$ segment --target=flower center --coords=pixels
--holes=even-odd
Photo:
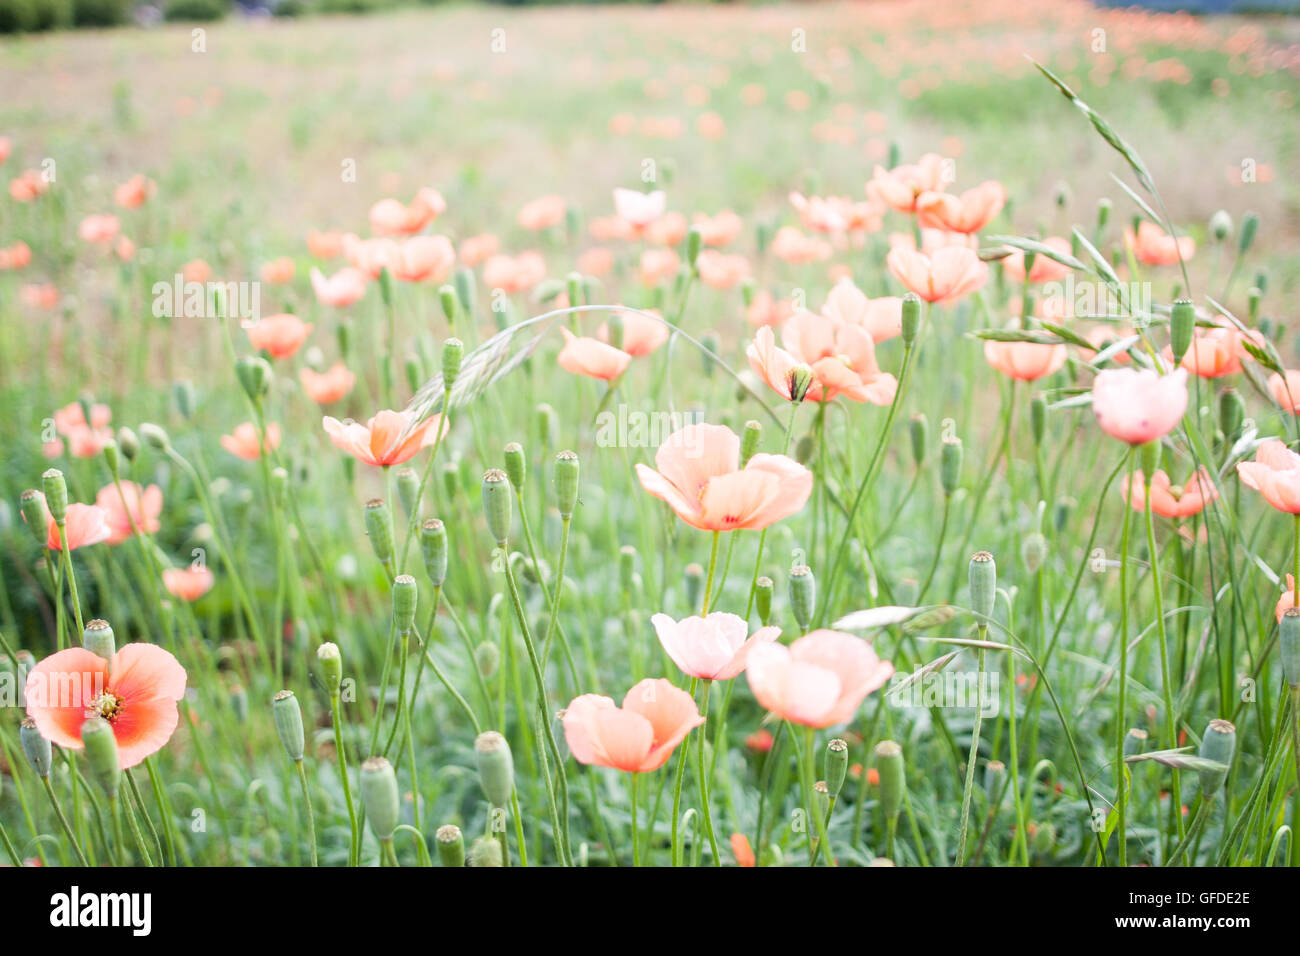
[[[122,699],[111,692],[105,692],[97,697],[90,703],[89,710],[93,714],[111,722],[120,714],[122,707]]]

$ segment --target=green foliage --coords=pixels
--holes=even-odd
[[[229,7],[226,0],[169,0],[164,10],[164,18],[169,21],[203,22],[223,19],[227,14]]]
[[[14,33],[27,31],[34,28],[35,14],[35,5],[34,0],[0,0],[0,33]]]
[[[73,24],[79,27],[104,27],[120,25],[127,22],[132,5],[131,0],[73,0]]]

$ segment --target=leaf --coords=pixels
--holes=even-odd
[[[1139,207],[1148,218],[1157,223],[1162,222],[1161,217],[1156,214],[1144,200],[1140,197],[1125,183],[1111,172],[1112,178]]]
[[[1133,763],[1148,760],[1152,760],[1175,769],[1186,770],[1197,772],[1207,771],[1217,773],[1227,772],[1228,765],[1185,752],[1191,748],[1181,748],[1174,750],[1165,750],[1133,755],[1125,758],[1125,763]]]
[[[881,606],[852,612],[839,619],[831,626],[838,630],[849,630],[853,631],[874,629],[905,622],[918,614],[918,609],[904,606]]]
[[[942,670],[957,657],[960,652],[951,651],[929,662],[895,683],[891,683],[886,691],[886,695],[891,696],[897,695],[928,675]]]
[[[1062,252],[1040,241],[1022,237],[994,235],[986,237],[989,241],[1001,243],[1023,251],[1046,257],[1070,268],[1080,271],[1088,271],[1085,265],[1073,256]]]
[[[1049,411],[1078,407],[1082,407],[1091,404],[1092,398],[1091,392],[1088,391],[1054,403],[1048,406]]]
[[[1115,290],[1122,288],[1119,277],[1107,260],[1077,227],[1072,230],[1072,234],[1081,247],[1087,251],[1097,267],[1094,271],[1105,279],[1108,284]]]
[[[1134,335],[1119,339],[1099,352],[1094,357],[1091,364],[1098,365],[1105,361],[1109,360],[1113,355],[1127,351],[1140,340],[1140,336]]]
[[[984,640],[957,638],[923,637],[917,639],[929,643],[939,643],[979,649],[1003,651],[1010,651],[1027,660],[1031,659],[1027,653],[1009,644]]]
[[[947,623],[956,617],[956,609],[948,605],[943,605],[920,614],[915,617],[902,628],[905,633],[911,634]]]
[[[1025,342],[1048,345],[1061,344],[1061,339],[1057,336],[1033,330],[995,329],[979,330],[968,333],[973,338],[1006,342]]]
[[[1040,324],[1046,329],[1054,333],[1066,342],[1091,351],[1094,347],[1091,342],[1074,332],[1060,325],[1044,320],[1040,320]]]

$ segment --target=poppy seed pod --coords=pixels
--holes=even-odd
[[[815,576],[808,565],[796,565],[790,571],[788,580],[791,609],[801,631],[806,631],[812,619],[815,606],[815,593],[816,589]]]
[[[924,414],[919,412],[912,415],[909,425],[909,433],[912,455],[914,462],[918,468],[923,464],[926,455],[928,436],[928,420]]]
[[[171,448],[169,436],[165,429],[155,424],[145,422],[138,427],[139,437],[156,450],[166,453]],[[121,436],[119,431],[119,440]]]
[[[128,461],[133,461],[138,456],[140,445],[140,439],[133,430],[128,427],[124,426],[117,431],[116,442],[121,455]]]
[[[449,284],[443,284],[438,291],[440,304],[445,317],[450,325],[454,326],[457,316],[457,298],[455,288]]]
[[[1288,685],[1293,688],[1300,687],[1300,608],[1290,607],[1284,611],[1279,624],[1280,655],[1284,677]]]
[[[39,492],[34,489],[26,489],[20,496],[20,510],[29,531],[38,544],[45,546],[47,529],[47,519],[45,507]]]
[[[392,561],[394,552],[392,523],[389,508],[383,500],[376,498],[366,502],[364,517],[365,528],[375,554],[381,563],[386,564]]]
[[[52,767],[52,747],[50,741],[41,735],[33,719],[24,717],[20,726],[20,739],[24,752],[32,767],[39,777],[44,778],[49,777]]]
[[[1033,852],[1040,855],[1044,855],[1050,852],[1056,843],[1057,833],[1055,826],[1048,821],[1038,826],[1034,834],[1032,846]]]
[[[1046,560],[1048,548],[1045,536],[1039,532],[1032,532],[1024,538],[1021,548],[1021,557],[1026,568],[1031,574],[1036,573]]]
[[[565,284],[565,289],[568,302],[570,306],[581,306],[583,299],[583,276],[578,272],[572,271],[566,275]]]
[[[824,780],[819,780],[814,783],[813,792],[813,797],[814,809],[820,819],[825,821],[829,813],[831,793],[827,784]]]
[[[761,437],[762,427],[760,423],[754,420],[750,420],[745,423],[741,439],[741,452],[740,459],[742,468],[746,465],[758,448]]]
[[[386,308],[391,308],[393,300],[393,280],[392,275],[387,266],[383,266],[380,270],[378,281],[381,293],[381,298],[383,303]]]
[[[56,523],[61,524],[65,523],[68,500],[68,496],[66,482],[63,474],[60,470],[52,468],[45,471],[42,476],[42,487],[45,499],[45,504],[49,515]]]
[[[1113,206],[1112,201],[1104,197],[1099,200],[1098,204],[1096,226],[1098,234],[1104,229],[1108,222]]]
[[[1260,301],[1262,297],[1262,289],[1258,286],[1252,286],[1247,293],[1249,323],[1254,326],[1258,321]]]
[[[505,737],[496,731],[487,731],[477,736],[474,743],[481,786],[490,804],[495,807],[508,807],[514,787],[512,752]]]
[[[1175,365],[1180,364],[1192,341],[1195,325],[1195,311],[1192,302],[1185,298],[1180,298],[1173,303],[1170,316],[1170,337],[1171,349]]]
[[[1249,212],[1242,218],[1241,230],[1238,236],[1238,252],[1243,255],[1253,243],[1260,221],[1259,216],[1255,213]]]
[[[711,330],[700,335],[700,343],[707,352],[717,355],[722,351],[721,341],[717,333]],[[707,354],[702,353],[700,357],[703,372],[706,378],[712,378],[716,369],[715,361]]]
[[[173,385],[173,398],[177,409],[184,419],[189,421],[193,420],[196,407],[196,391],[194,385],[189,380],[178,380]]]
[[[523,490],[526,474],[526,456],[522,446],[517,442],[510,442],[505,446],[504,453],[505,471],[513,488],[517,494]]]
[[[1160,464],[1162,448],[1159,439],[1143,444],[1139,450],[1139,460],[1145,475],[1154,475]]]
[[[244,391],[253,402],[258,403],[269,390],[272,377],[272,371],[268,361],[257,356],[243,356],[236,362],[236,375]]]
[[[465,866],[465,848],[462,830],[456,825],[447,824],[438,828],[435,834],[437,850],[441,864],[445,867],[459,868]]]
[[[288,756],[296,763],[304,758],[305,744],[305,734],[300,704],[292,691],[285,689],[275,694],[272,701],[274,722],[282,744]]]
[[[1140,753],[1144,750],[1149,735],[1146,731],[1140,728],[1131,728],[1125,738],[1123,750],[1125,756],[1131,756]]]
[[[688,607],[694,608],[699,606],[704,586],[704,569],[699,563],[690,563],[683,569],[685,594]]]
[[[420,540],[425,569],[432,584],[436,587],[441,587],[446,579],[448,567],[448,542],[445,524],[438,518],[425,519],[421,526]]]
[[[824,777],[829,791],[832,796],[838,796],[847,775],[848,757],[848,744],[843,738],[835,738],[828,742],[824,762]]]
[[[395,475],[397,492],[403,511],[408,518],[414,517],[418,510],[418,500],[420,480],[414,469],[409,466],[402,466]]]
[[[460,479],[459,469],[456,463],[449,461],[442,466],[442,474],[445,492],[448,498],[455,498],[459,487]]]
[[[504,545],[509,536],[512,520],[512,506],[507,473],[499,469],[490,469],[484,474],[481,485],[481,498],[484,515],[489,532],[493,540],[499,545]]]
[[[398,634],[409,634],[414,625],[418,600],[418,587],[414,577],[408,574],[401,574],[394,579],[392,589],[394,625]]]
[[[1210,721],[1198,752],[1199,756],[1223,765],[1223,770],[1205,769],[1200,771],[1199,776],[1202,793],[1206,796],[1212,796],[1222,787],[1235,750],[1235,726],[1227,720],[1215,719]]]
[[[503,857],[500,844],[495,838],[484,836],[476,839],[471,848],[469,856],[469,867],[503,867]]]
[[[323,683],[331,696],[338,694],[342,680],[342,668],[341,653],[338,645],[332,642],[325,642],[317,649],[317,657],[320,665]]]
[[[1031,433],[1036,446],[1042,444],[1045,433],[1047,406],[1045,396],[1038,394],[1031,399],[1030,412]]]
[[[771,611],[774,583],[770,577],[762,576],[755,581],[755,604],[760,620],[765,627],[771,619]]]
[[[115,438],[109,438],[103,443],[102,453],[110,473],[115,478],[119,475],[120,463],[119,448]]]
[[[803,401],[814,379],[813,369],[805,363],[794,365],[788,373],[788,388],[791,402],[797,404]]]
[[[813,435],[807,434],[800,437],[796,444],[794,452],[794,457],[799,464],[806,466],[811,460],[815,447]]]
[[[902,297],[901,316],[901,337],[904,345],[910,347],[915,340],[918,333],[921,317],[921,299],[913,292],[908,292]]]
[[[963,455],[963,449],[961,439],[954,437],[944,438],[941,450],[940,471],[941,485],[946,496],[950,497],[959,486]]]
[[[556,505],[561,517],[566,520],[571,517],[575,509],[578,495],[580,468],[578,455],[569,449],[556,454],[554,465],[554,479],[556,491]]]
[[[970,609],[982,618],[992,618],[996,597],[997,580],[996,567],[993,555],[986,551],[979,551],[972,555],[969,566]],[[987,627],[982,620],[979,626]]]
[[[693,270],[696,266],[696,262],[702,246],[702,232],[698,226],[692,226],[688,232],[687,241],[687,261]]]
[[[405,361],[404,366],[408,389],[413,392],[417,391],[425,377],[419,358],[414,355],[408,355]]]
[[[387,759],[381,756],[367,758],[361,765],[360,786],[363,806],[373,831],[381,842],[391,840],[399,821],[399,799],[398,786],[394,769]]]
[[[500,652],[496,644],[488,640],[475,647],[474,653],[475,665],[480,675],[486,680],[491,679],[496,673],[500,663]]]
[[[475,276],[473,271],[467,267],[461,267],[455,274],[454,283],[456,294],[462,313],[467,316],[473,316],[476,304],[476,295]]]
[[[886,821],[892,823],[897,817],[903,804],[906,787],[904,755],[899,744],[891,740],[885,740],[878,743],[874,751],[875,764],[879,779],[879,802]]]
[[[119,788],[121,773],[117,744],[111,725],[103,717],[95,716],[86,720],[81,727],[81,736],[90,770],[92,775],[110,799],[116,799]]]
[[[545,447],[553,447],[557,441],[557,422],[555,409],[549,403],[541,402],[534,407],[534,418],[538,440]]]
[[[1231,216],[1226,210],[1220,209],[1213,214],[1209,221],[1209,231],[1216,242],[1223,242],[1231,236],[1233,223]]]
[[[1233,442],[1239,439],[1245,413],[1244,403],[1239,392],[1233,388],[1226,388],[1219,394],[1219,427],[1226,441]]]
[[[464,355],[464,346],[461,340],[453,337],[444,341],[441,353],[442,375],[444,389],[450,389],[459,375]]]
[[[83,648],[106,660],[111,660],[116,652],[115,637],[112,627],[106,620],[96,619],[86,623],[83,633]]]

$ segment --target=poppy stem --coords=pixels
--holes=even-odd
[[[60,522],[57,526],[61,545],[61,555],[64,571],[69,587],[69,593],[73,609],[78,635],[84,632],[84,626],[75,574],[72,567],[67,533],[65,524]]]
[[[712,681],[705,679],[700,712],[706,722],[701,724],[696,742],[698,787],[706,833],[712,854],[714,867],[721,866],[710,806],[710,783],[705,771],[706,734],[708,709]],[[718,533],[715,532],[715,546]]]
[[[970,805],[973,788],[976,762],[978,758],[982,716],[982,707],[976,706],[971,738],[971,744],[967,759],[965,780],[960,814],[961,819],[956,856],[956,866],[965,866]],[[977,682],[984,671],[986,649],[982,646],[977,649]],[[979,641],[987,640],[987,624],[980,623],[978,630]]]
[[[295,760],[300,786],[305,808],[311,854],[311,866],[318,867],[318,850],[314,814],[303,759]],[[419,799],[417,793],[416,798],[417,804]]]
[[[86,867],[90,865],[59,803],[48,775],[40,777],[55,813],[79,860],[81,866]],[[8,838],[4,836],[4,842],[14,858],[13,862],[17,866],[21,866],[21,862],[12,852],[12,848],[8,842]],[[0,830],[1,835],[4,830]]]
[[[349,866],[356,866],[359,853],[359,836],[357,816],[351,790],[347,765],[346,746],[343,738],[340,708],[341,699],[339,691],[336,687],[330,694],[330,707],[338,769],[349,818],[350,833],[349,844]]]
[[[700,617],[707,617],[710,604],[711,593],[713,586],[719,548],[720,531],[714,530],[712,534],[711,551],[705,588],[704,589]]]
[[[639,857],[638,818],[637,812],[638,798],[638,788],[639,774],[635,770],[631,774],[631,826],[633,867],[640,866]]]
[[[1151,491],[1152,477],[1144,474],[1144,503],[1146,534],[1151,571],[1164,698],[1166,732],[1164,745],[1170,749],[1177,748],[1178,720],[1173,693],[1173,681],[1169,663],[1168,647],[1159,564],[1159,554],[1156,543]],[[1183,818],[1179,809],[1181,805],[1180,771],[1176,768],[1172,769],[1172,805],[1175,809],[1175,817],[1180,837],[1183,830]],[[1131,501],[1126,503],[1131,509]]]
[[[1115,806],[1118,818],[1117,831],[1118,842],[1117,846],[1118,862],[1121,867],[1127,866],[1127,841],[1126,807],[1127,773],[1123,750],[1126,733],[1126,711],[1128,668],[1127,644],[1128,630],[1128,557],[1132,508],[1130,502],[1126,502],[1122,524],[1120,578],[1119,675],[1118,696],[1115,718],[1116,725],[1115,738],[1116,801]],[[1129,488],[1132,484],[1131,465],[1133,453],[1131,446],[1125,456],[1124,470],[1130,475]]]

